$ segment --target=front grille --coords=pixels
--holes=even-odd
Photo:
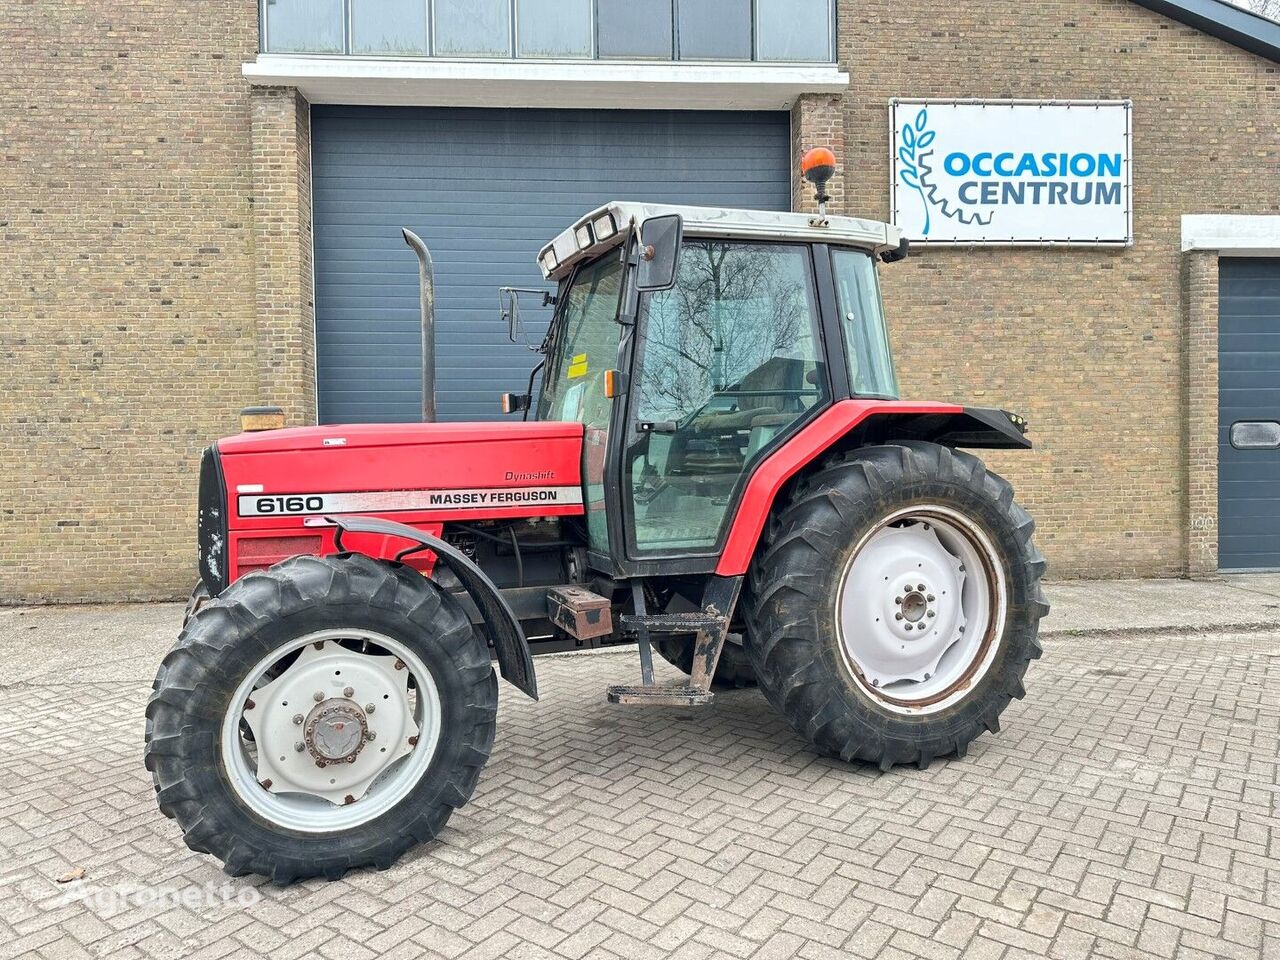
[[[199,479],[197,530],[199,577],[213,598],[218,596],[227,585],[227,551],[228,531],[226,487],[216,446],[207,447],[202,456]]]

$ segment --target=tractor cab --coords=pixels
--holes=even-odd
[[[558,282],[555,315],[542,347],[546,354],[538,396],[507,396],[507,409],[530,410],[538,421],[576,421],[584,425],[583,471],[590,553],[594,563],[612,573],[635,574],[674,564],[685,574],[713,571],[740,492],[753,468],[834,404],[854,398],[897,399],[898,393],[876,270],[878,256],[898,256],[904,245],[898,227],[859,218],[613,202],[589,213],[546,245],[537,258],[546,279]]]

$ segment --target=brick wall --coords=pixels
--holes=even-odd
[[[0,359],[0,599],[174,596],[194,581],[193,506],[198,452],[211,438],[234,431],[239,407],[257,398],[252,190],[253,162],[249,91],[239,72],[258,44],[254,1],[158,4],[144,0],[44,0],[4,4],[5,46],[0,68]]]
[[[903,394],[1011,408],[1029,415],[1038,449],[1032,454],[992,454],[987,459],[1015,482],[1019,497],[1038,519],[1040,541],[1056,577],[1176,574],[1188,569],[1188,523],[1188,456],[1184,445],[1188,391],[1200,418],[1216,418],[1216,393],[1183,374],[1187,335],[1179,218],[1184,213],[1272,213],[1279,209],[1280,114],[1276,98],[1277,66],[1124,0],[1042,0],[1017,6],[1016,16],[976,0],[945,3],[840,0],[839,61],[853,79],[843,103],[845,211],[887,219],[889,191],[888,100],[893,97],[1133,99],[1135,246],[1127,250],[929,249],[882,271]],[[1197,510],[1210,504],[1204,470],[1196,471]],[[1199,350],[1213,350],[1200,321]],[[815,145],[803,130],[801,147]]]

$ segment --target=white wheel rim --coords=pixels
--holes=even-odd
[[[366,630],[334,629],[306,634],[273,651],[251,669],[232,697],[222,723],[221,746],[224,767],[233,790],[257,815],[282,828],[315,833],[347,830],[381,816],[401,801],[425,775],[438,746],[442,720],[441,700],[434,679],[422,659],[400,640]],[[281,660],[298,653],[283,670],[271,675]],[[254,737],[252,743],[242,734],[242,718]]]
[[[866,534],[852,552],[841,577],[836,599],[835,617],[841,652],[857,684],[886,708],[901,714],[923,714],[943,709],[966,697],[994,662],[1006,616],[1006,580],[1003,566],[987,534],[973,521],[948,506],[921,505],[894,512]]]

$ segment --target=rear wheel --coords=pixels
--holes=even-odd
[[[886,769],[901,762],[926,766],[934,757],[961,753],[983,730],[997,731],[999,716],[1012,698],[1023,696],[1022,680],[1030,660],[1039,657],[1038,620],[1048,611],[1039,586],[1046,563],[1030,541],[1035,523],[1013,500],[1013,488],[974,457],[933,444],[912,442],[864,449],[835,459],[801,484],[791,502],[772,520],[768,537],[751,569],[745,599],[749,629],[747,651],[766,696],[804,737],[826,752],[871,761]]]
[[[497,687],[485,646],[454,599],[410,569],[355,555],[343,557],[299,557],[242,579],[197,611],[162,665],[147,709],[146,764],[153,774],[162,811],[179,822],[189,847],[218,857],[232,874],[259,873],[280,884],[312,876],[334,878],[359,865],[390,866],[407,848],[436,836],[454,809],[469,799],[493,742]]]

